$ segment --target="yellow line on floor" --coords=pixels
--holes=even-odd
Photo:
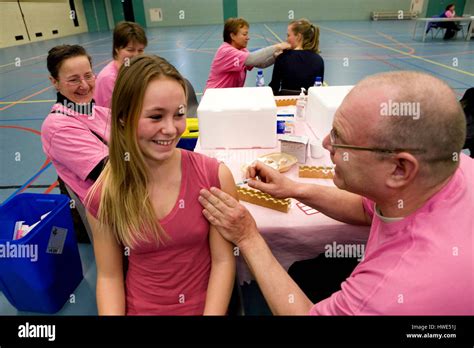
[[[348,37],[355,40],[371,44],[378,47],[387,49],[400,54],[407,56],[435,65],[463,74],[474,77],[474,73],[472,73],[456,68],[428,59],[408,53],[391,47],[361,38],[355,35],[348,34],[334,29],[319,25],[320,28],[336,33],[340,35]]]
[[[413,47],[409,46],[408,45],[397,40],[391,36],[381,32],[377,31],[376,32],[377,34],[387,39],[388,40],[393,42],[408,49],[409,51],[406,53],[413,54],[415,53],[415,49]]]
[[[15,103],[17,104],[21,104],[40,103],[52,103],[56,102],[56,99],[52,99],[48,100],[35,100],[17,101],[4,101],[0,102],[0,105],[6,105]],[[201,95],[204,93],[196,93],[196,95]]]
[[[264,23],[265,28],[269,31],[270,31],[270,33],[274,35],[276,39],[280,42],[281,42],[285,41],[283,40],[269,27],[265,24]]]
[[[21,63],[24,62],[32,60],[39,58],[46,57],[47,55],[48,54],[44,54],[40,55],[24,59],[20,59],[19,63],[20,65],[18,68],[22,67],[21,66]],[[0,64],[0,68],[7,67],[5,66],[15,65],[16,63],[15,61],[13,62],[1,65]],[[20,57],[17,57],[13,59],[16,59]]]
[[[21,59],[20,63],[21,65],[21,62],[24,62],[32,60],[39,58],[45,57],[48,55],[46,54],[41,54],[43,55],[34,56],[29,58]],[[86,46],[90,44],[91,43],[107,39],[111,39],[108,37],[107,38],[103,38],[86,42],[81,44],[82,46]],[[16,63],[15,61],[13,62],[1,65],[0,64],[0,68],[7,67],[5,66],[15,65]]]
[[[11,104],[13,103],[20,104],[39,103],[43,103],[47,102],[49,103],[57,101],[54,99],[50,99],[52,100],[34,100],[16,101],[6,101],[0,102],[0,105],[7,104]]]

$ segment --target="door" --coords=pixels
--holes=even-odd
[[[122,4],[124,16],[124,20],[126,21],[135,22],[135,18],[133,8],[132,0],[122,0]]]
[[[83,4],[85,15],[87,22],[89,32],[108,31],[109,29],[105,4],[104,0],[83,0]]]
[[[223,9],[224,21],[229,18],[232,17],[238,17],[238,11],[237,0],[222,0],[223,2]]]
[[[419,15],[422,11],[423,9],[424,0],[412,0],[410,10],[412,12],[417,12]]]

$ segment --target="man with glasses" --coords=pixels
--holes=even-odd
[[[474,281],[472,233],[474,220],[471,213],[474,202],[474,161],[460,152],[465,139],[466,125],[463,112],[452,90],[443,82],[429,75],[416,72],[391,72],[368,77],[355,86],[335,113],[332,130],[323,143],[335,165],[334,187],[297,183],[265,165],[257,163],[248,170],[249,185],[279,198],[292,197],[335,219],[349,224],[370,225],[371,229],[365,252],[365,257],[341,285],[341,290],[314,305],[279,264],[259,233],[254,220],[245,208],[220,190],[202,191],[200,201],[204,208],[203,213],[225,238],[237,245],[244,256],[274,314],[355,315],[474,315],[473,285]],[[287,298],[291,294],[295,300],[290,303]]]

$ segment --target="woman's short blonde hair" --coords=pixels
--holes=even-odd
[[[232,42],[231,35],[232,34],[237,34],[240,29],[245,27],[249,28],[249,24],[245,19],[241,18],[229,18],[225,21],[223,33],[223,37],[224,41],[230,44]]]

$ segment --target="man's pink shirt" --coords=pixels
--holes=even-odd
[[[351,274],[348,279],[341,284],[341,289],[330,297],[314,305],[310,311],[311,315],[474,315],[474,289],[473,242],[474,216],[472,212],[474,205],[474,160],[463,154],[460,159],[460,166],[448,183],[419,209],[402,220],[393,222],[384,222],[374,211],[374,202],[364,198],[363,203],[364,209],[373,218],[364,258]]]

